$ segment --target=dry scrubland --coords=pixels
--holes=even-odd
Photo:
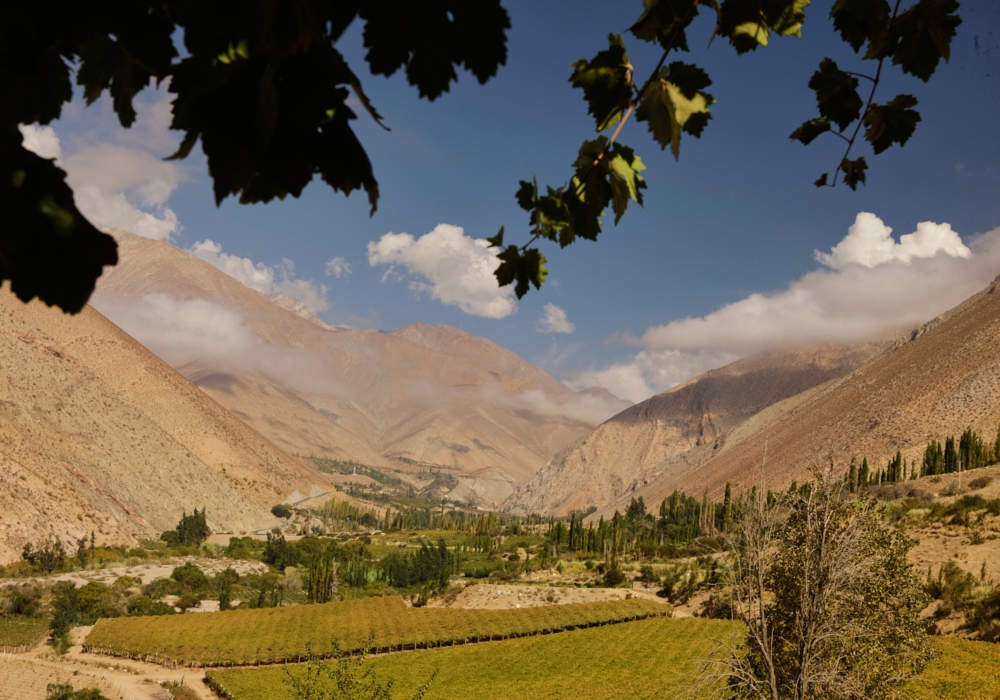
[[[437,670],[439,672],[427,699],[473,697],[483,700],[640,700],[679,697],[692,690],[701,659],[712,650],[711,638],[725,638],[732,630],[729,622],[698,619],[655,619],[606,627],[464,647],[407,652],[377,658],[372,662],[380,679],[395,678],[398,697],[407,697]],[[904,687],[902,697],[914,700],[994,700],[1000,696],[1000,646],[941,637],[933,641],[939,656],[921,676]],[[218,692],[233,700],[290,700],[282,668],[211,671],[208,675]],[[708,691],[688,697],[709,697]],[[291,667],[300,673],[304,666]]]

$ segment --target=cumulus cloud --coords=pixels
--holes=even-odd
[[[489,318],[502,319],[515,312],[517,307],[512,286],[498,287],[494,272],[501,262],[486,240],[466,236],[462,227],[440,224],[432,231],[418,238],[406,233],[388,233],[367,245],[369,266],[389,265],[383,280],[395,275],[395,266],[403,266],[409,274],[418,278],[410,282],[410,289],[416,292],[426,292],[446,305],[458,306],[464,313]]]
[[[552,303],[546,303],[536,323],[536,330],[541,333],[573,333],[576,325],[569,321],[566,311]]]
[[[268,296],[280,294],[301,302],[314,312],[327,311],[330,307],[327,297],[328,288],[324,285],[317,285],[310,280],[298,279],[295,274],[293,261],[285,258],[279,266],[268,266],[261,262],[255,263],[249,258],[228,254],[222,251],[221,244],[208,239],[194,243],[189,250],[192,254],[217,268],[252,289]]]
[[[934,258],[939,252],[952,257],[970,258],[972,253],[948,223],[919,222],[916,232],[900,236],[898,244],[891,236],[892,229],[872,213],[862,212],[857,215],[855,222],[848,230],[848,235],[828,253],[814,252],[815,259],[831,269],[841,270],[850,265],[861,265],[868,268],[894,261],[908,263],[915,258]]]
[[[854,342],[918,326],[958,304],[986,286],[1000,270],[1000,229],[962,241],[949,225],[922,221],[915,232],[893,239],[889,228],[873,214],[861,213],[842,240],[828,253],[816,253],[816,259],[826,267],[809,272],[777,292],[752,294],[702,317],[680,319],[648,328],[639,342],[645,348],[629,361],[582,373],[571,380],[573,386],[596,385],[634,401],[671,387],[702,372],[748,355],[771,349],[824,342]]]
[[[139,104],[139,117],[135,132],[121,138],[128,146],[103,141],[80,148],[69,154],[63,153],[62,141],[51,126],[20,125],[24,147],[43,157],[55,159],[67,174],[67,183],[73,188],[76,206],[96,226],[117,228],[158,240],[169,240],[182,229],[176,215],[166,204],[182,177],[182,170],[176,164],[164,161],[149,151],[163,148],[170,141],[176,143],[176,137],[169,134],[163,112],[170,113],[166,94],[151,105]]]
[[[342,276],[346,276],[352,273],[352,265],[346,261],[343,257],[336,257],[327,262],[325,270],[327,276],[333,276],[339,280]]]

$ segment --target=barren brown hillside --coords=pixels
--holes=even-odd
[[[714,454],[725,447],[734,429],[766,408],[837,377],[844,376],[885,349],[891,340],[847,345],[834,344],[763,353],[711,371],[634,406],[608,420],[581,441],[557,455],[525,486],[504,504],[509,511],[563,514],[592,507],[605,508],[662,476],[662,463],[674,457],[677,461],[676,473],[689,469],[688,457]]]
[[[527,481],[556,451],[587,433],[599,421],[629,405],[608,395],[577,394],[508,350],[456,328],[415,324],[391,332],[329,328],[288,300],[273,300],[252,290],[198,258],[171,245],[114,230],[122,261],[101,279],[94,304],[196,383],[201,389],[283,449],[299,456],[318,456],[419,473],[438,467],[458,479],[451,496],[493,505],[509,495],[517,484]],[[231,351],[221,338],[222,349],[213,356],[196,351],[171,355],[170,338],[164,339],[159,328],[142,327],[143,304],[153,297],[164,314],[186,303],[179,315],[186,319],[199,313],[230,314],[244,344]]]
[[[50,535],[76,539],[96,530],[101,541],[124,543],[174,527],[184,509],[207,506],[210,526],[221,531],[246,531],[271,525],[270,505],[324,488],[322,476],[309,470],[241,422],[89,306],[73,317],[39,303],[21,304],[5,287],[0,293],[0,460],[0,561],[14,559],[25,542]]]

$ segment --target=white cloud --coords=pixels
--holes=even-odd
[[[815,259],[831,269],[840,270],[852,264],[861,265],[870,268],[892,261],[910,262],[913,258],[933,258],[940,252],[952,257],[969,258],[973,253],[963,244],[958,234],[946,223],[920,222],[915,233],[902,235],[898,243],[891,238],[892,228],[885,225],[875,214],[863,212],[857,215],[855,222],[848,230],[848,235],[828,253],[814,252]]]
[[[512,286],[498,287],[494,273],[500,262],[486,240],[467,237],[462,228],[440,223],[434,230],[418,238],[406,233],[399,234],[387,233],[378,240],[368,243],[368,258],[370,266],[390,265],[383,277],[383,281],[394,275],[394,266],[401,265],[411,274],[427,281],[413,280],[409,287],[416,292],[426,292],[446,305],[458,306],[464,313],[489,318],[502,319],[515,312],[517,307]]]
[[[854,342],[896,331],[904,331],[928,321],[984,288],[1000,271],[1000,229],[968,239],[964,244],[948,224],[920,223],[914,233],[892,240],[889,229],[876,216],[861,213],[843,240],[828,253],[815,255],[827,267],[815,270],[790,283],[786,288],[769,294],[755,293],[701,317],[681,319],[647,329],[639,342],[645,348],[628,361],[581,373],[568,382],[572,387],[603,386],[616,395],[635,401],[669,388],[707,370],[764,350],[824,342]]]
[[[301,302],[314,312],[327,311],[330,307],[327,297],[328,288],[324,285],[317,285],[311,281],[296,278],[293,261],[285,258],[280,265],[273,267],[260,262],[254,263],[251,259],[224,253],[220,244],[208,239],[194,243],[189,249],[191,253],[252,289],[268,296],[280,294]]]
[[[184,175],[179,166],[156,157],[149,149],[160,150],[170,142],[176,143],[176,136],[170,134],[164,114],[169,115],[169,97],[165,92],[155,103],[137,103],[139,117],[132,133],[124,130],[117,137],[129,146],[100,142],[80,148],[67,155],[55,130],[50,126],[21,125],[24,146],[45,158],[54,158],[67,174],[67,183],[73,188],[76,206],[95,226],[117,228],[158,240],[170,240],[181,228],[176,213],[165,204]]]
[[[61,146],[59,138],[51,126],[39,126],[33,125],[20,125],[20,130],[23,136],[22,144],[27,150],[31,151],[44,158],[51,159],[59,159],[61,155]]]
[[[567,314],[565,310],[551,303],[547,303],[543,308],[543,312],[540,315],[536,324],[536,330],[541,333],[573,333],[576,325],[569,321]]]
[[[343,276],[351,274],[352,270],[352,265],[346,261],[343,257],[336,257],[327,262],[325,270],[327,276],[333,276],[339,279]]]

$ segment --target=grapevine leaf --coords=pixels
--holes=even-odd
[[[767,47],[772,32],[784,36],[801,36],[801,29],[805,19],[805,8],[811,4],[810,0],[724,0],[720,7],[718,24],[716,34],[727,37],[739,55],[754,50],[761,46]]]
[[[829,118],[821,117],[806,121],[789,136],[793,140],[797,140],[806,145],[807,145],[820,135],[831,130],[831,124]]]
[[[500,287],[515,283],[515,294],[520,299],[528,292],[531,284],[538,290],[544,282],[547,272],[545,256],[536,249],[528,249],[523,253],[514,245],[510,245],[496,256],[502,261],[494,272]]]
[[[608,161],[614,152],[605,153],[608,139],[602,136],[594,140],[585,142],[581,145],[577,159],[573,164],[576,172],[571,182],[567,202],[570,224],[559,243],[564,247],[579,237],[589,240],[595,240],[601,231],[601,218],[605,209],[612,199],[613,191],[608,179]]]
[[[647,185],[639,173],[646,169],[641,160],[631,148],[615,143],[607,159],[608,163],[607,169],[612,191],[612,207],[615,213],[615,224],[617,225],[627,208],[630,199],[642,206],[643,202],[642,191]]]
[[[878,46],[875,51],[880,50],[891,16],[891,9],[886,0],[836,0],[829,15],[833,21],[835,29],[839,32],[843,40],[857,53],[866,42],[871,46]]]
[[[504,231],[504,227],[502,225],[499,231],[495,236],[486,239],[490,246],[491,247],[503,248]]]
[[[940,60],[948,61],[950,57],[950,45],[962,20],[956,13],[959,7],[957,0],[921,0],[898,16],[893,24],[886,55],[892,56],[893,65],[899,65],[904,72],[910,73],[926,83],[935,71]]]
[[[875,153],[878,154],[888,149],[896,142],[902,147],[912,135],[921,117],[919,113],[911,108],[917,105],[917,99],[911,95],[901,94],[885,105],[872,105],[865,115],[864,122],[866,128],[865,137],[872,145]]]
[[[698,13],[696,0],[692,0],[687,7],[674,8],[674,3],[669,0],[644,0],[644,10],[641,16],[629,30],[638,39],[649,42],[657,42],[665,49],[673,49],[687,52],[689,49],[685,32],[686,28]]]
[[[570,78],[571,85],[583,89],[585,98],[589,105],[589,113],[593,115],[599,132],[611,127],[619,121],[624,111],[630,106],[633,87],[632,67],[629,61],[621,35],[611,34],[609,38],[609,49],[599,52],[591,61],[581,60],[574,63],[574,71]]]
[[[458,79],[454,68],[461,65],[483,83],[496,74],[497,68],[507,62],[506,30],[510,28],[509,16],[498,0],[477,0],[473,2],[453,0],[431,3],[416,3],[403,0],[368,0],[361,4],[360,17],[366,22],[363,34],[366,57],[373,74],[390,76],[404,66],[408,82],[417,88],[420,96],[433,100],[449,90],[451,82]]]
[[[701,68],[680,62],[675,62],[660,70],[659,76],[648,88],[636,112],[636,121],[646,121],[655,140],[665,149],[669,143],[675,159],[679,158],[680,139],[682,130],[699,138],[711,115],[708,107],[716,101],[710,94],[703,92],[702,88],[711,85],[711,80]]]
[[[841,168],[844,174],[843,179],[844,183],[853,190],[856,190],[858,183],[865,184],[865,173],[868,167],[864,157],[860,157],[852,161],[846,158],[842,161]]]
[[[827,186],[828,182],[828,173],[823,173],[813,184],[817,187],[822,187]]]
[[[537,198],[537,181],[530,182],[521,180],[519,183],[519,188],[516,194],[516,199],[520,208],[526,211],[530,212],[534,211]]]
[[[815,91],[820,114],[836,124],[842,131],[860,116],[863,102],[857,91],[858,82],[856,78],[841,70],[833,60],[826,58],[820,64],[819,68],[808,83],[809,88]]]

